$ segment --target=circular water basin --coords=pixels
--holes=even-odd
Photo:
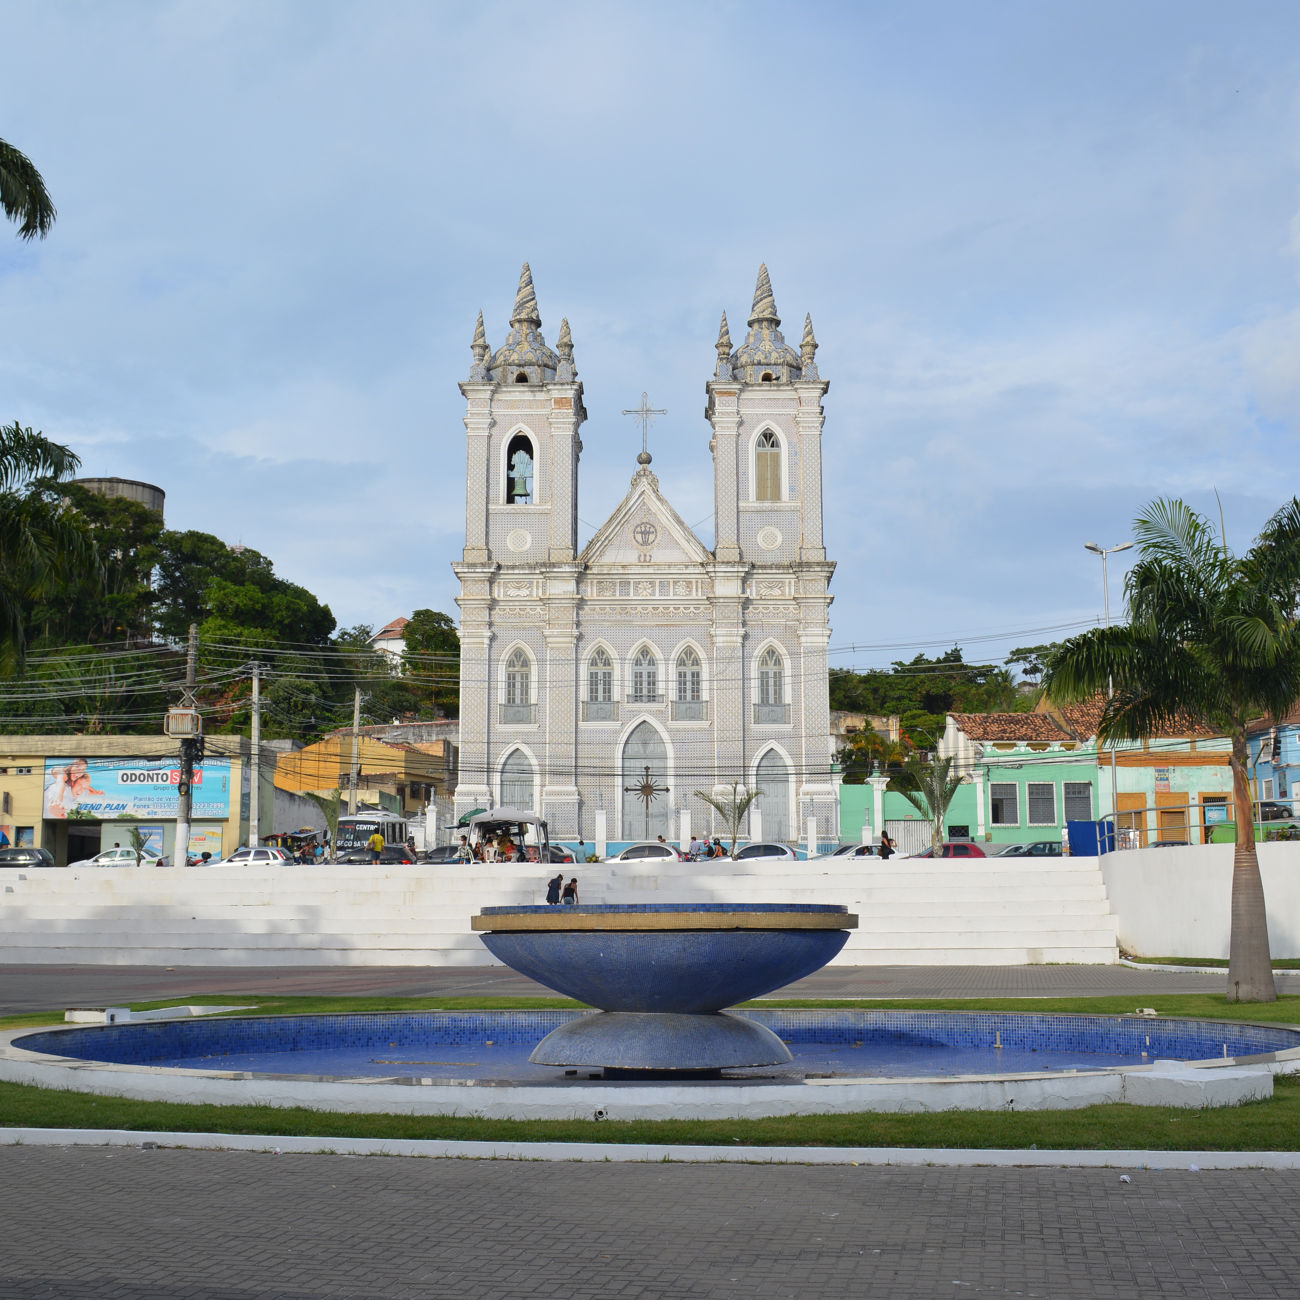
[[[12,1036],[12,1046],[20,1051],[85,1062],[264,1077],[330,1080],[505,1084],[559,1087],[585,1084],[601,1075],[529,1063],[528,1056],[546,1034],[588,1012],[566,1011],[388,1013],[182,1020],[43,1031]],[[1134,1017],[890,1011],[754,1009],[730,1013],[764,1024],[788,1045],[792,1059],[787,1065],[725,1071],[723,1082],[947,1078],[1089,1071],[1148,1065],[1157,1060],[1202,1061],[1300,1050],[1300,1030],[1279,1026]]]

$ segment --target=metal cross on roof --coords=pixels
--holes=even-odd
[[[639,417],[642,428],[642,455],[648,455],[648,428],[654,417],[660,414],[667,414],[666,409],[658,409],[650,408],[648,404],[648,394],[643,391],[638,408],[624,409],[621,414]]]
[[[634,794],[643,800],[645,807],[645,837],[649,839],[649,815],[651,802],[660,794],[668,792],[668,787],[657,785],[652,775],[650,767],[645,765],[643,781],[633,786],[624,787],[624,792]]]

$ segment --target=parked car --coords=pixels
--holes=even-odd
[[[864,857],[879,856],[875,844],[863,844],[859,842],[838,845],[834,850],[817,856],[821,858],[846,857]]]
[[[736,852],[735,857],[736,861],[759,859],[791,860],[797,858],[797,854],[785,844],[777,842],[759,842],[748,845]]]
[[[983,858],[988,856],[981,847],[973,843],[967,842],[944,842],[940,847],[938,856],[944,858]],[[909,856],[914,859],[923,858],[932,858],[937,856],[933,847]]]
[[[405,845],[389,845],[380,851],[379,865],[402,864],[416,864],[416,854]],[[355,849],[340,855],[336,860],[338,864],[348,865],[369,864],[373,863],[373,853],[368,849]]]
[[[1258,818],[1261,822],[1270,821],[1288,821],[1295,820],[1296,813],[1290,804],[1274,801],[1264,801],[1259,804]]]
[[[432,849],[422,851],[417,854],[417,862],[443,864],[456,861],[459,848],[459,844],[439,846]]]
[[[626,861],[660,859],[684,860],[684,856],[672,845],[662,842],[655,841],[633,844],[606,860],[611,861]]]
[[[56,866],[52,854],[44,848],[28,846],[24,847],[9,847],[0,849],[0,868],[49,867]]]
[[[549,862],[563,864],[575,863],[577,859],[573,851],[564,845],[551,844],[549,848]]]
[[[1058,840],[1047,840],[1003,845],[985,852],[985,856],[1009,857],[1014,856],[1044,856],[1059,857],[1063,855],[1062,843]]]
[[[133,848],[118,846],[101,852],[90,858],[69,863],[69,867],[133,867],[137,865],[136,853]],[[142,853],[139,860],[143,865],[157,860],[146,853]]]
[[[228,857],[216,865],[278,865],[288,863],[292,861],[288,854],[282,849],[266,846],[256,847],[242,847],[236,850]]]

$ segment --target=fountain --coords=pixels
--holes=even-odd
[[[607,1077],[652,1073],[674,1076],[717,1076],[723,1069],[787,1063],[792,1055],[776,1033],[754,1020],[726,1014],[722,1009],[762,995],[820,969],[840,951],[858,920],[842,906],[795,904],[696,904],[663,904],[486,907],[471,922],[487,947],[500,961],[551,989],[600,1009],[558,1026],[537,1045],[529,1060],[537,1064],[601,1068]]]

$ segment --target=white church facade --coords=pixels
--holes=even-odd
[[[716,512],[714,549],[706,548],[664,497],[644,449],[626,496],[582,551],[577,550],[580,430],[586,416],[567,319],[562,323],[554,352],[545,343],[530,270],[525,263],[506,341],[492,352],[480,312],[469,379],[462,383],[468,446],[465,548],[459,563],[461,626],[461,744],[456,813],[502,804],[535,809],[548,819],[552,840],[610,845],[714,830],[717,817],[695,792],[730,796],[733,784],[761,791],[749,819],[749,837],[793,841],[813,830],[822,840],[838,835],[838,788],[831,767],[827,661],[831,574],[822,538],[822,399],[829,385],[819,377],[810,318],[798,351],[785,344],[766,268],[761,268],[745,339],[733,352],[724,312],[707,389]]]

